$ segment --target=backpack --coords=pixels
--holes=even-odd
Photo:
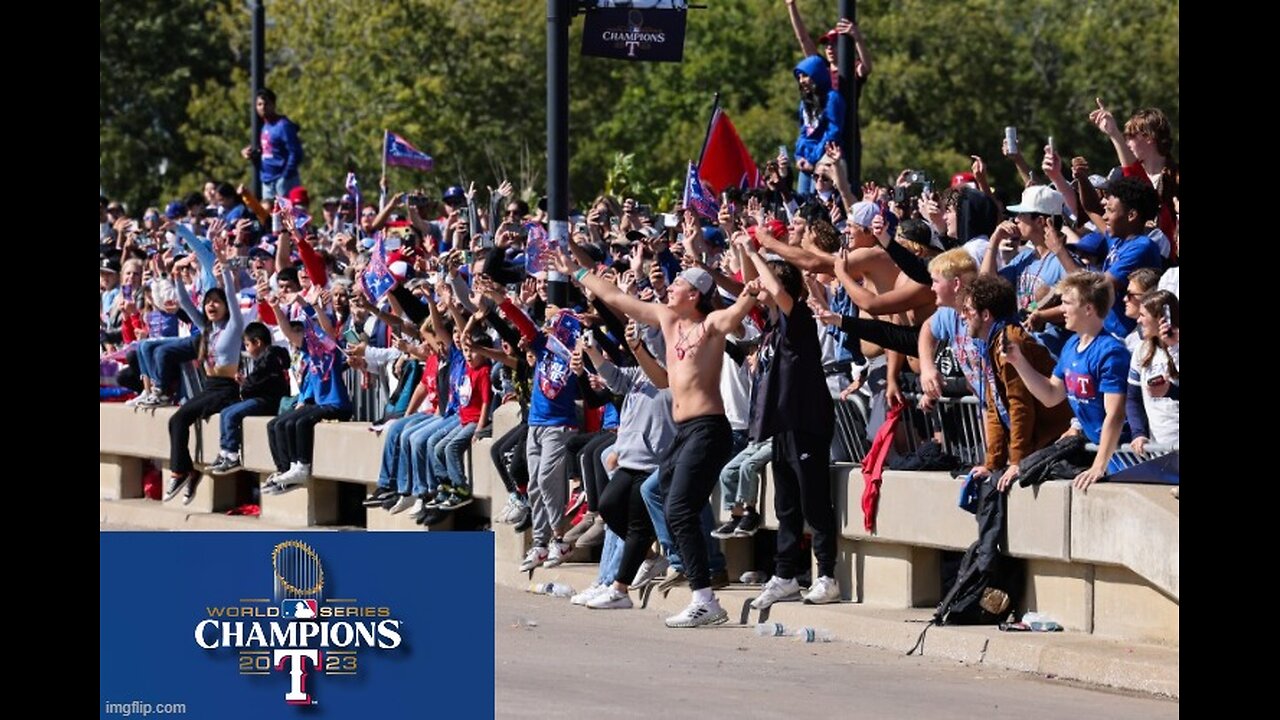
[[[934,625],[994,625],[1005,621],[1016,609],[1022,584],[1021,562],[1001,553],[1002,538],[1006,525],[1007,496],[995,487],[1000,473],[995,472],[978,484],[977,510],[978,538],[964,553],[954,580],[939,604],[933,616],[908,655],[922,648],[926,631]]]

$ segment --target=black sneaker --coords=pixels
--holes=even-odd
[[[189,477],[185,487],[185,491],[183,501],[183,505],[189,505],[193,499],[198,485],[201,479],[201,474],[193,472]]]
[[[243,469],[241,461],[238,455],[233,459],[225,455],[221,455],[208,469],[211,474],[219,476],[231,474]]]
[[[429,508],[437,508],[443,505],[448,499],[453,489],[447,484],[441,484],[433,498],[429,499],[425,502],[425,506]]]
[[[423,515],[422,519],[418,522],[425,527],[432,527],[439,524],[449,517],[448,512],[438,508],[429,508]]]
[[[186,486],[190,477],[190,473],[185,473],[179,476],[175,476],[171,475],[164,495],[164,500],[167,501],[171,500],[179,494]]]
[[[753,509],[749,509],[739,519],[737,527],[734,531],[734,537],[751,537],[760,529],[761,518],[758,512]]]
[[[530,511],[526,513],[524,518],[518,523],[514,525],[514,532],[518,533],[522,533],[530,528],[532,524],[532,512],[530,508]]]
[[[733,517],[710,533],[711,537],[718,539],[728,539],[733,537],[742,516],[737,517]]]
[[[380,506],[381,508],[388,511],[398,503],[400,497],[398,492],[393,491],[380,501]]]
[[[379,486],[368,495],[363,502],[364,507],[374,508],[382,506],[383,502],[390,496],[396,495],[396,491],[392,488]]]
[[[436,507],[443,511],[450,511],[462,507],[471,503],[473,499],[469,489],[465,487],[456,487],[445,501]]]

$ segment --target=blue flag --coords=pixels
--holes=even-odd
[[[550,257],[555,244],[541,224],[535,223],[526,223],[524,227],[527,232],[527,238],[525,254],[525,265],[527,272],[534,273],[554,269],[554,263]]]
[[[714,220],[718,219],[719,206],[717,201],[704,188],[698,174],[698,168],[693,163],[689,163],[684,192],[683,203],[685,208],[690,209],[708,219]]]
[[[397,281],[389,269],[385,259],[384,239],[379,232],[379,237],[377,237],[372,255],[361,276],[361,281],[367,295],[376,305]]]
[[[384,160],[386,165],[406,167],[432,172],[434,165],[433,157],[420,151],[398,134],[387,131],[384,144]]]

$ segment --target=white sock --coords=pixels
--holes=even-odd
[[[290,465],[290,470],[294,470],[300,468],[303,464],[299,461],[293,461]]]
[[[708,603],[714,600],[713,590],[709,587],[693,591],[693,600],[695,603],[702,604]]]

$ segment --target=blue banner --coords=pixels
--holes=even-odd
[[[415,716],[424,713],[453,717],[493,717],[494,629],[492,582],[493,535],[489,533],[185,532],[101,532],[100,537],[100,717],[182,714],[186,718],[338,718]]]

